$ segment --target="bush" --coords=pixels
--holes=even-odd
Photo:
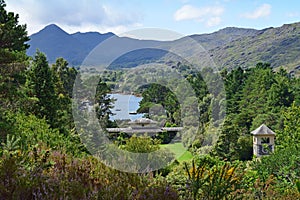
[[[209,156],[202,156],[197,159],[193,160],[192,163],[185,163],[179,168],[168,176],[167,179],[173,187],[178,189],[180,192],[181,198],[186,199],[231,199],[235,197],[240,190],[240,185],[242,181],[242,177],[244,173],[239,163],[233,164],[228,163],[230,162],[223,162]]]
[[[36,151],[26,155],[24,152],[10,152],[2,156],[0,164],[0,199],[179,199],[176,191],[169,186],[162,178],[154,178],[151,174],[141,175],[130,173],[126,173],[111,169],[107,167],[94,157],[88,156],[84,158],[75,158],[66,154],[56,151],[48,151],[42,147],[38,147]],[[23,164],[25,160],[30,163],[27,167]]]
[[[40,119],[33,115],[27,115],[20,113],[16,114],[9,114],[9,122],[11,125],[11,133],[8,137],[14,137],[18,142],[17,144],[19,148],[25,151],[31,151],[33,147],[37,144],[43,144],[52,149],[53,150],[62,150],[75,156],[83,155],[86,151],[85,147],[81,143],[79,136],[71,133],[68,135],[61,134],[57,129],[51,129],[47,123],[45,119]],[[4,143],[8,141],[6,140]]]
[[[273,155],[263,157],[255,161],[252,165],[253,169],[257,172],[259,179],[265,182],[271,176],[273,176],[275,180],[275,189],[280,191],[281,193],[285,193],[285,191],[292,189],[296,187],[296,183],[300,177],[300,153],[299,148],[295,145],[290,145],[289,147],[275,151]]]

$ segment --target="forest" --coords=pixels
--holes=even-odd
[[[72,105],[77,105],[81,116],[87,114],[79,101],[74,103],[73,84],[82,91],[77,99],[86,100],[86,90],[93,79],[98,79],[94,105],[97,119],[101,127],[110,128],[117,126],[116,122],[109,120],[114,101],[108,94],[114,89],[125,91],[127,85],[117,84],[126,78],[128,84],[150,78],[141,74],[130,76],[124,71],[107,71],[99,76],[88,77],[80,76],[80,70],[72,66],[63,58],[58,58],[54,64],[49,64],[46,54],[37,50],[35,56],[31,57],[26,55],[29,39],[25,25],[19,24],[19,15],[8,11],[4,0],[0,0],[0,150],[0,199],[169,199],[300,199],[300,79],[289,74],[283,67],[272,69],[269,63],[258,61],[256,65],[246,69],[238,66],[231,70],[222,69],[219,76],[224,84],[224,90],[218,93],[207,86],[207,80],[215,82],[218,77],[207,68],[198,73],[192,67],[182,63],[177,63],[169,67],[183,75],[184,79],[194,91],[194,95],[182,94],[183,100],[169,89],[180,86],[180,82],[175,79],[165,84],[150,84],[143,87],[135,88],[135,92],[144,97],[137,112],[146,113],[155,105],[162,105],[165,110],[165,116],[153,116],[158,120],[164,120],[167,127],[186,125],[189,129],[181,135],[183,146],[191,153],[192,157],[183,161],[175,159],[173,153],[161,147],[175,137],[164,133],[153,136],[130,136],[123,133],[107,136],[115,148],[137,153],[144,153],[163,150],[156,162],[168,162],[165,168],[152,171],[135,173],[125,172],[112,168],[115,163],[104,162],[94,154],[95,145],[92,149],[83,141],[82,130],[77,128],[73,118]],[[259,158],[253,156],[251,131],[257,128],[264,123],[276,133],[275,152]],[[163,74],[169,71],[147,69],[143,73]],[[191,107],[182,107],[180,103],[185,100]],[[107,161],[116,162],[113,158],[119,152],[115,152]],[[130,166],[134,164],[130,162],[118,164]],[[142,169],[146,166],[136,166]]]

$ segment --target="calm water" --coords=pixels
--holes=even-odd
[[[139,107],[139,103],[142,99],[142,97],[137,97],[133,95],[117,94],[110,94],[110,96],[116,99],[114,106],[114,107],[112,110],[112,112],[116,115],[111,116],[112,121],[113,120],[120,119],[127,119],[134,120],[142,117],[143,115],[144,114],[139,114],[133,115],[128,113],[131,112],[136,112],[136,111]]]

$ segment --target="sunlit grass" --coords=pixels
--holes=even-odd
[[[185,147],[184,147],[182,143],[176,143],[172,144],[165,144],[161,145],[162,148],[166,148],[170,150],[171,152],[175,154],[176,159],[180,162],[191,160],[192,158],[193,157],[191,152],[187,151]]]

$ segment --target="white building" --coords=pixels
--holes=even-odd
[[[274,152],[275,140],[275,136],[276,134],[269,128],[264,124],[262,124],[262,125],[250,133],[254,134],[253,135],[253,154],[258,157],[266,155],[270,155],[269,154]]]

